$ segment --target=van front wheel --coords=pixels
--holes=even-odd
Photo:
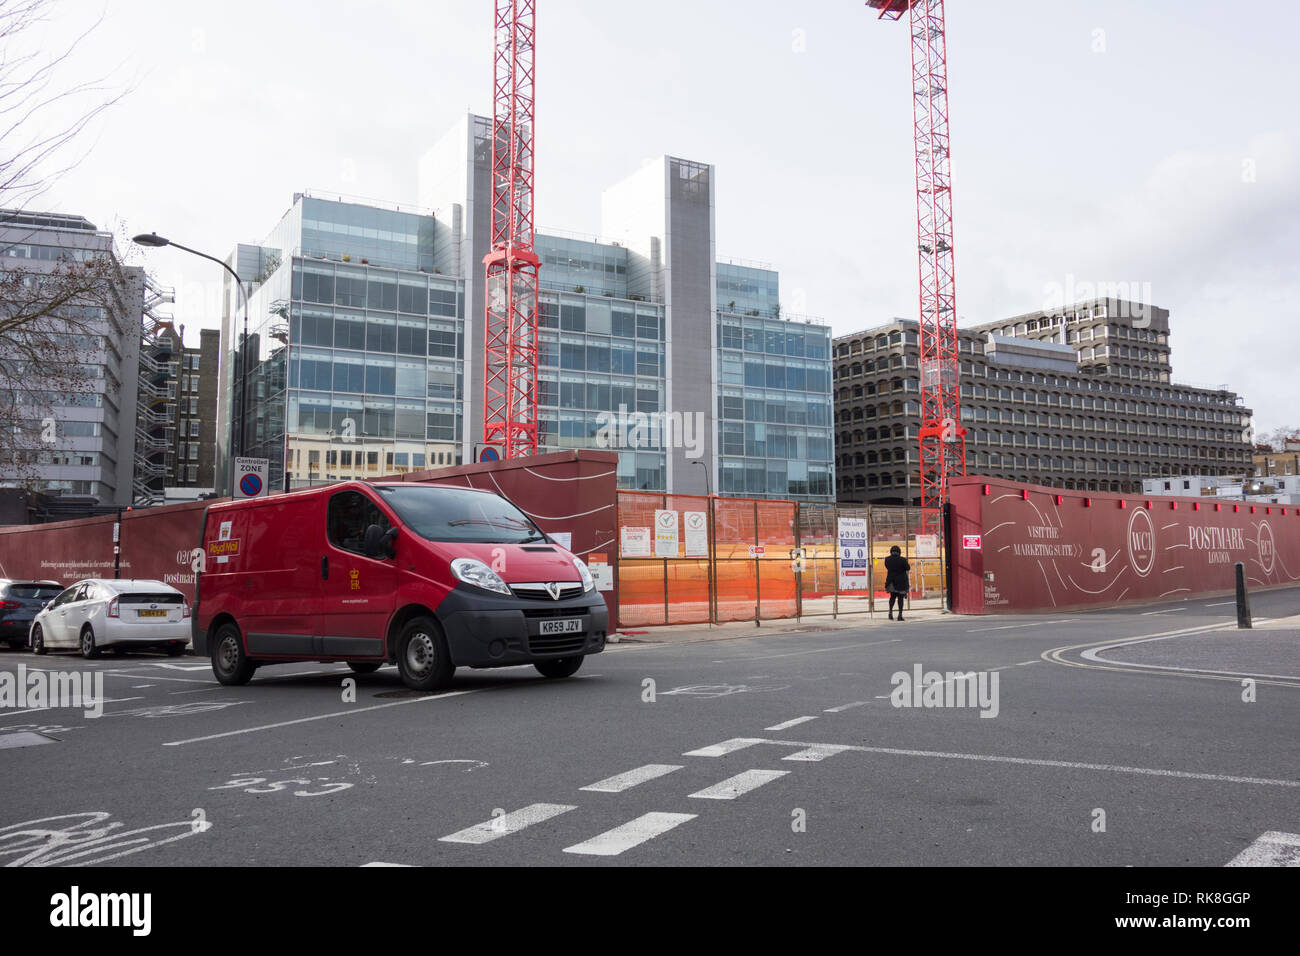
[[[408,622],[403,628],[398,638],[396,660],[402,681],[410,688],[423,691],[440,689],[450,682],[454,670],[445,641],[436,622],[426,617],[417,617]]]
[[[212,667],[214,675],[220,684],[228,686],[238,686],[246,684],[251,678],[256,667],[247,657],[239,630],[233,623],[225,623],[216,633],[211,652]]]
[[[556,679],[571,677],[579,670],[583,662],[582,656],[549,660],[535,663],[535,667],[544,677]]]

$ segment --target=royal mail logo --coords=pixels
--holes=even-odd
[[[1135,509],[1131,514],[1128,524],[1126,537],[1129,560],[1134,571],[1141,577],[1145,577],[1153,568],[1155,556],[1155,540],[1153,523],[1148,511],[1144,509]]]
[[[239,545],[240,539],[226,539],[222,540],[212,541],[208,543],[208,554],[213,557],[237,555],[239,551]]]
[[[1275,541],[1270,525],[1266,522],[1261,522],[1257,537],[1257,543],[1260,565],[1265,574],[1272,574],[1276,552]]]

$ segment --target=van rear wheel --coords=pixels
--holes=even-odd
[[[216,633],[211,652],[212,669],[218,682],[227,686],[238,686],[246,684],[251,678],[256,666],[247,658],[239,629],[232,623],[225,623]]]
[[[584,660],[583,656],[579,656],[538,662],[533,666],[545,677],[555,679],[571,677],[579,670]]]
[[[439,689],[449,684],[454,671],[444,638],[436,622],[427,617],[417,617],[408,622],[403,628],[398,638],[396,660],[401,679],[409,688],[425,691]]]

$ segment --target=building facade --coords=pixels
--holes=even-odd
[[[714,234],[715,172],[713,166],[665,156],[603,193],[602,239],[539,231],[533,242],[540,264],[538,405],[540,454],[573,447],[617,450],[619,487],[683,493],[719,492],[829,500],[833,491],[829,329],[814,321],[780,316],[778,273],[766,268],[717,261]],[[228,343],[218,380],[220,487],[228,487],[227,421],[240,422],[234,453],[269,459],[271,484],[297,486],[335,478],[368,477],[471,461],[482,434],[483,268],[489,237],[490,120],[470,115],[457,124],[420,163],[420,208],[398,208],[300,194],[263,244],[237,247],[229,262],[247,284],[250,316],[246,337],[238,291],[227,283],[223,321]]]
[[[1250,468],[1251,411],[1228,387],[1204,388],[1171,382],[1168,311],[1148,305],[1104,299],[959,330],[962,411],[968,472],[1036,484],[1096,491],[1141,491],[1143,478],[1182,475],[1241,475]],[[835,340],[837,492],[839,501],[913,503],[919,500],[918,432],[920,421],[917,323],[900,320]]]
[[[135,500],[136,438],[142,319],[146,309],[147,281],[143,270],[121,264],[111,234],[77,215],[0,210],[0,271],[6,276],[4,308],[11,314],[36,307],[34,299],[17,300],[27,295],[66,302],[12,333],[16,336],[36,335],[51,349],[44,359],[61,363],[62,370],[45,369],[45,388],[36,383],[42,372],[12,367],[17,374],[0,382],[0,401],[6,408],[9,446],[0,465],[0,484],[64,499],[65,506],[79,501],[87,508],[130,505]],[[21,362],[16,350],[3,359]],[[60,381],[50,381],[51,370]]]
[[[1300,476],[1300,441],[1284,441],[1280,447],[1264,446],[1256,446],[1252,458],[1252,473],[1255,478],[1265,480],[1265,483],[1272,483],[1269,479],[1291,476]]]
[[[216,329],[201,329],[198,347],[184,347],[180,335],[174,335],[172,344],[175,357],[171,382],[175,398],[174,437],[167,488],[199,488],[210,490],[215,488],[217,387],[221,357],[220,331]]]

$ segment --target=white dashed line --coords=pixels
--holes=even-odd
[[[759,738],[733,738],[717,744],[708,746],[684,753],[683,756],[717,757],[723,756],[765,741]]]
[[[1300,834],[1288,833],[1277,831],[1270,831],[1263,834],[1244,850],[1224,865],[1230,867],[1300,867]]]
[[[817,762],[839,753],[843,752],[849,748],[843,745],[823,744],[806,748],[783,758],[788,761],[796,761]]]
[[[824,713],[840,713],[869,703],[869,701],[858,701],[835,707],[825,709]]]
[[[480,845],[517,832],[533,825],[577,808],[572,805],[562,805],[537,803],[440,838],[440,842]]]
[[[764,728],[769,731],[778,731],[786,729],[817,719],[817,716],[804,716],[792,719]]]
[[[649,780],[654,779],[683,768],[681,765],[650,764],[602,780],[590,785],[579,788],[584,791],[589,791],[611,793],[620,793]]]
[[[616,856],[653,838],[661,835],[694,818],[696,814],[656,812],[650,812],[624,824],[581,843],[564,848],[563,852],[572,854],[602,856]]]
[[[377,867],[410,867],[410,864],[392,863],[377,861],[371,862],[362,865],[362,868]]]
[[[790,771],[779,771],[752,769],[743,772],[702,790],[690,794],[689,798],[721,800],[731,800],[788,774]]]

